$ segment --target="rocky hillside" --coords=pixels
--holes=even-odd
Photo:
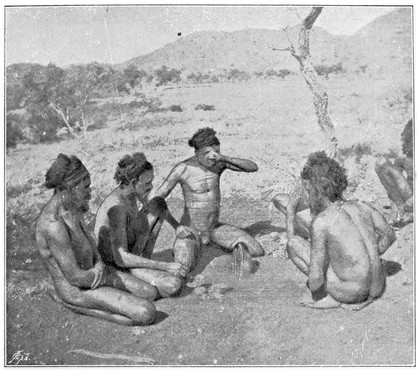
[[[134,65],[147,71],[153,70],[164,65],[174,68],[190,71],[211,72],[220,72],[235,68],[249,72],[288,68],[294,70],[298,68],[296,61],[286,52],[274,51],[269,47],[286,48],[289,44],[286,32],[278,30],[246,29],[232,32],[197,32],[182,38],[148,55],[135,58],[127,62],[123,66]],[[311,44],[315,63],[337,63],[336,50],[342,42],[344,38],[331,35],[323,29],[315,27],[312,34]],[[288,34],[291,40],[296,44],[298,35],[298,27],[288,29]]]
[[[405,7],[389,13],[376,19],[354,34],[346,39],[345,42],[339,52],[343,59],[343,65],[352,68],[365,65],[374,72],[385,72],[393,70],[408,72],[412,73],[413,53],[413,36],[412,32],[413,26],[412,11],[412,7]]]
[[[286,33],[281,30],[248,29],[232,32],[199,32],[180,38],[176,41],[150,54],[132,59],[121,65],[121,69],[130,65],[149,71],[164,66],[195,72],[219,72],[235,68],[249,72],[286,68],[297,71],[298,66],[295,60],[286,52],[272,51],[269,47],[283,48],[288,47],[289,43]],[[314,64],[324,64],[328,65],[342,62],[343,66],[351,70],[365,69],[375,72],[387,71],[397,66],[411,72],[412,68],[412,11],[410,6],[396,10],[376,19],[354,34],[348,37],[336,36],[330,34],[322,28],[314,27],[311,38],[311,52]],[[297,44],[298,26],[288,30],[289,38]]]

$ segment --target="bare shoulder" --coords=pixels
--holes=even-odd
[[[327,211],[330,209],[327,209],[319,214],[312,220],[311,225],[311,229],[315,232],[319,232],[324,230],[327,229],[334,216],[332,212],[333,211]]]
[[[181,178],[186,172],[188,168],[188,166],[191,166],[192,164],[191,158],[178,163],[176,166],[174,166],[170,173],[171,177],[176,178]]]
[[[58,218],[58,214],[50,213],[46,212],[46,213],[43,212],[40,217],[37,223],[36,229],[36,233],[37,239],[42,239],[46,240],[49,237],[60,237],[66,232],[66,228],[63,222]]]
[[[117,206],[123,205],[123,202],[120,197],[113,192],[107,196],[101,204],[98,210],[98,214],[105,213],[103,212],[108,212],[112,207]]]
[[[369,216],[373,214],[374,213],[379,213],[374,206],[364,201],[356,200],[358,201],[351,201],[355,207],[356,205],[357,207],[362,214],[369,215]]]
[[[109,227],[110,219],[117,219],[122,218],[127,214],[128,208],[125,203],[124,199],[119,196],[115,193],[111,193],[102,203],[97,212],[95,221],[94,234],[97,235],[99,230],[102,226]]]

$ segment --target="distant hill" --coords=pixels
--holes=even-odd
[[[376,19],[346,39],[342,47],[338,52],[343,59],[343,64],[348,67],[353,68],[363,65],[367,65],[371,67],[373,71],[378,71],[403,70],[411,73],[413,60],[412,19],[412,7],[405,7],[389,13]]]
[[[249,72],[286,68],[292,70],[298,70],[297,62],[286,52],[273,51],[268,47],[285,48],[290,44],[284,31],[277,30],[247,29],[233,32],[198,32],[181,38],[147,55],[134,58],[118,66],[121,70],[131,64],[142,70],[151,71],[165,65],[169,67],[193,72],[214,73],[235,68]],[[354,34],[348,37],[331,35],[324,29],[314,26],[310,41],[312,60],[314,64],[324,64],[328,65],[342,62],[344,67],[354,71],[365,64],[373,72],[394,69],[399,66],[408,71],[412,72],[412,15],[411,7],[404,7],[396,10],[376,19]],[[299,27],[297,26],[288,31],[289,37],[293,42],[297,43]]]
[[[175,42],[147,55],[138,57],[130,60],[120,66],[122,68],[132,65],[144,70],[150,71],[165,65],[172,68],[181,69],[193,72],[219,72],[235,68],[249,72],[286,68],[294,70],[298,69],[297,62],[286,52],[273,51],[268,47],[283,48],[288,47],[289,41],[284,31],[277,30],[247,29],[233,32],[197,32],[179,39]],[[315,63],[337,63],[337,48],[344,38],[339,36],[333,36],[321,28],[314,27],[311,38],[311,46],[313,53],[313,59]],[[299,28],[295,27],[287,31],[292,41],[297,42]]]
[[[170,68],[180,69],[186,72],[197,72],[217,74],[233,69],[238,69],[249,73],[283,69],[297,71],[299,67],[295,59],[286,51],[273,51],[270,46],[280,49],[288,47],[289,43],[288,37],[296,46],[298,38],[299,25],[288,30],[288,35],[282,30],[247,29],[231,32],[216,32],[204,31],[185,36],[149,54],[137,57],[114,67],[120,71],[128,66],[133,65],[150,73],[164,65]],[[351,71],[366,69],[373,73],[383,73],[387,71],[398,71],[405,74],[412,74],[413,54],[412,27],[412,7],[402,7],[376,19],[349,37],[332,35],[315,24],[312,31],[310,43],[313,64],[331,65],[341,62],[344,68]],[[43,68],[38,64],[22,64],[9,65],[6,70],[6,78],[8,83],[18,82],[23,75],[32,69]]]

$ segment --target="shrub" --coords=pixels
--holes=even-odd
[[[272,77],[274,76],[283,79],[288,75],[292,74],[292,71],[291,71],[287,69],[281,69],[277,71],[272,69],[269,70],[265,72],[265,74],[268,77]],[[262,73],[258,73],[257,77],[261,77],[262,75]]]
[[[157,79],[156,86],[158,86],[165,85],[169,83],[176,83],[180,81],[181,81],[181,70],[171,69],[167,68],[166,66],[162,66],[162,68],[155,71],[155,74]]]
[[[214,111],[215,109],[215,107],[213,105],[199,104],[200,105],[196,105],[194,109],[197,110],[210,111]]]
[[[40,112],[34,111],[29,113],[29,118],[27,123],[31,133],[31,142],[36,144],[39,143],[49,143],[60,140],[56,132],[64,125],[63,121],[50,111]]]
[[[91,131],[108,127],[107,126],[107,120],[108,118],[106,114],[101,112],[97,113],[95,113],[92,117],[92,122],[94,122],[90,125],[89,126],[87,130],[90,131]]]
[[[283,79],[287,76],[293,73],[290,70],[286,69],[280,69],[277,74],[277,76]]]
[[[182,112],[183,110],[181,106],[182,105],[171,105],[169,108],[170,111],[175,112]]]
[[[8,113],[6,117],[6,149],[10,149],[15,147],[20,142],[25,138],[20,124],[24,119],[23,117],[13,113]]]
[[[28,182],[22,185],[7,186],[6,189],[6,194],[8,199],[13,198],[15,198],[22,194],[29,192],[33,187],[33,185],[29,180]]]
[[[372,155],[372,149],[370,144],[366,143],[360,143],[353,145],[350,147],[338,149],[338,157],[343,161],[354,156],[355,158],[355,162],[358,164],[364,155]]]
[[[314,68],[318,75],[323,76],[327,79],[328,79],[330,74],[333,73],[337,74],[338,73],[342,73],[346,71],[342,68],[342,64],[341,62],[336,64],[330,65],[318,65],[314,66]]]

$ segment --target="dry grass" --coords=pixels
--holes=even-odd
[[[260,171],[253,175],[226,172],[222,178],[222,193],[225,198],[237,193],[253,199],[259,199],[264,191],[271,187],[284,190],[292,186],[294,180],[290,175],[298,172],[308,153],[321,149],[326,145],[324,138],[316,123],[311,96],[306,84],[299,75],[283,81],[277,80],[245,83],[223,84],[194,88],[184,87],[177,89],[153,91],[153,96],[160,99],[165,107],[181,104],[185,110],[181,112],[150,113],[142,117],[124,118],[124,122],[118,119],[108,123],[107,128],[89,132],[87,139],[67,140],[48,145],[32,145],[20,146],[8,154],[6,163],[8,236],[8,250],[13,250],[16,242],[23,242],[33,247],[27,231],[31,229],[42,205],[49,199],[51,192],[45,190],[42,185],[46,171],[59,152],[78,155],[92,174],[93,196],[91,208],[94,213],[102,200],[114,186],[113,175],[116,163],[124,154],[143,150],[155,167],[155,184],[159,184],[174,165],[193,154],[187,143],[188,138],[200,127],[210,126],[216,129],[222,144],[222,152],[228,155],[252,159],[259,165]],[[345,74],[325,81],[330,97],[329,109],[336,126],[337,136],[345,164],[349,171],[351,192],[357,196],[371,199],[386,198],[373,170],[374,157],[378,154],[388,152],[400,153],[400,135],[406,120],[411,117],[411,106],[388,104],[412,88],[409,83],[394,82],[390,79],[373,80],[365,84]],[[199,104],[212,105],[217,109],[213,111],[193,110]],[[178,190],[174,196],[181,196]]]

